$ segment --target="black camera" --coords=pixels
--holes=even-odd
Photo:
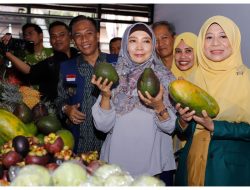
[[[4,57],[5,53],[5,52],[12,51],[15,56],[19,57],[23,57],[25,53],[34,53],[34,42],[21,39],[11,38],[8,44],[6,45],[1,42],[0,43],[0,52]]]

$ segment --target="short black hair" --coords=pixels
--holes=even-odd
[[[59,21],[56,21],[52,22],[49,26],[49,34],[51,30],[51,29],[56,26],[64,26],[67,30],[68,32],[69,30],[69,26],[63,22]]]
[[[116,41],[120,40],[121,42],[122,38],[120,37],[115,37],[111,39],[109,43],[110,44]]]
[[[33,27],[35,31],[39,34],[43,33],[43,31],[40,26],[36,25],[38,24],[30,23],[26,23],[26,24],[22,26],[22,31],[24,35],[25,30],[30,27]]]
[[[96,31],[98,31],[98,28],[96,20],[90,17],[87,17],[83,15],[79,15],[75,17],[70,21],[69,28],[71,33],[72,33],[72,29],[73,25],[79,21],[83,21],[85,20],[90,21],[93,25]]]
[[[175,36],[176,34],[176,32],[174,24],[167,21],[160,21],[153,23],[152,27],[153,31],[156,27],[161,26],[165,26],[167,29],[168,27],[168,29],[172,36]]]
[[[123,39],[120,37],[115,37],[111,39],[109,43],[109,49],[111,49],[111,45],[112,43],[117,41],[121,41]]]

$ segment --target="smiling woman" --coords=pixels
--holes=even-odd
[[[241,39],[240,31],[238,27],[233,21],[226,17],[222,16],[215,16],[208,19],[202,26],[197,39],[197,47],[198,67],[189,80],[208,92],[218,102],[220,109],[218,115],[214,118],[209,117],[205,109],[200,116],[187,107],[183,108],[178,104],[176,107],[180,115],[176,123],[176,128],[186,136],[187,142],[180,155],[176,175],[176,185],[203,186],[235,186],[250,185],[250,177],[249,173],[250,161],[250,109],[249,111],[250,103],[250,91],[248,87],[250,86],[250,71],[242,62],[240,47]]]
[[[143,23],[136,23],[127,28],[123,36],[121,48],[116,67],[117,72],[119,76],[119,85],[115,88],[111,89],[112,83],[108,83],[107,79],[102,83],[100,77],[93,76],[91,82],[97,86],[101,92],[97,100],[92,109],[95,126],[98,130],[105,132],[107,136],[102,147],[100,158],[112,164],[118,164],[132,175],[137,176],[147,174],[152,176],[157,175],[169,186],[173,184],[173,179],[172,170],[176,168],[172,147],[172,141],[171,134],[174,129],[175,117],[175,111],[173,107],[170,103],[167,86],[174,78],[171,72],[167,70],[157,56],[155,48],[156,40],[153,32],[150,27]],[[143,95],[137,87],[137,81],[146,68],[153,71],[159,79],[161,84],[159,92],[154,97],[147,93]]]
[[[173,51],[174,58],[171,70],[175,76],[176,78],[181,77],[185,79],[194,71],[195,71],[197,67],[196,44],[197,40],[197,36],[194,34],[190,32],[185,32],[178,35],[175,40]]]

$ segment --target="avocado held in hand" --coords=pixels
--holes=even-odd
[[[97,64],[94,70],[94,75],[95,73],[97,80],[100,77],[102,77],[102,81],[100,82],[103,82],[106,78],[108,79],[108,83],[112,81],[114,85],[118,83],[119,79],[119,78],[118,74],[116,70],[110,63],[103,62],[98,64]]]
[[[140,76],[137,83],[137,88],[146,98],[146,93],[144,92],[148,91],[148,92],[152,97],[156,97],[159,92],[160,88],[160,82],[158,78],[155,74],[152,68],[145,68],[143,72]]]

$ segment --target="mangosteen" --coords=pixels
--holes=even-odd
[[[8,168],[11,166],[17,165],[15,164],[19,162],[23,159],[22,158],[21,155],[18,153],[14,151],[11,151],[7,153],[3,156],[3,158],[2,162],[5,167]]]
[[[36,164],[45,166],[48,162],[50,158],[48,154],[40,156],[34,155],[32,155],[28,154],[25,158],[25,163],[28,164]]]
[[[16,152],[23,156],[24,157],[26,156],[29,151],[29,142],[27,138],[25,136],[19,135],[20,136],[16,136],[12,141],[12,145]]]
[[[51,138],[50,136],[52,135],[46,136],[48,138],[44,138],[46,139],[45,141],[45,145],[44,145],[46,149],[49,153],[54,154],[61,151],[63,149],[64,145],[62,138],[56,135],[54,135],[56,136]]]

